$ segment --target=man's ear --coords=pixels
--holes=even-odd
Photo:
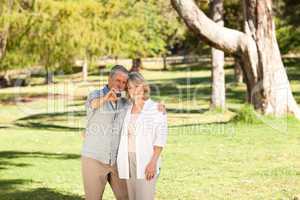
[[[111,88],[112,82],[112,77],[110,76],[108,76],[108,84],[109,88]]]

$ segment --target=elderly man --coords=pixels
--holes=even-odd
[[[128,105],[127,99],[122,97],[121,92],[125,90],[128,77],[128,73],[127,69],[120,65],[115,65],[110,72],[108,80],[108,84],[99,90],[96,90],[90,93],[86,103],[87,115],[87,122],[81,160],[82,164],[82,173],[86,200],[97,200],[101,199],[107,182],[109,183],[117,200],[121,200],[128,199],[128,195],[127,191],[126,182],[118,177],[116,161],[120,139],[121,128],[126,113],[125,112]],[[163,105],[159,105],[159,110],[164,112],[165,110]]]

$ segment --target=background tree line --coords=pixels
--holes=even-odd
[[[51,72],[58,68],[64,69],[71,66],[75,58],[84,60],[88,63],[99,57],[108,56],[115,58],[123,57],[137,59],[144,57],[160,56],[172,54],[207,53],[207,46],[197,40],[195,35],[186,30],[168,1],[158,0],[139,1],[135,0],[65,0],[0,0],[0,70],[3,76],[8,69],[30,67],[37,65],[44,66],[47,72],[47,82],[51,82]],[[275,3],[277,34],[281,51],[285,53],[295,53],[299,51],[300,45],[299,17],[299,2],[294,0],[280,0]],[[224,22],[227,27],[242,29],[241,4],[236,0],[225,0],[224,5]],[[209,12],[208,0],[205,4],[201,3],[201,7],[205,12]]]
[[[59,70],[69,71],[76,59],[83,60],[83,80],[87,77],[89,65],[101,57],[122,58],[132,58],[132,70],[138,70],[142,65],[141,58],[162,56],[184,54],[199,54],[212,55],[212,108],[225,108],[224,52],[213,48],[211,54],[206,43],[199,39],[204,36],[190,32],[184,25],[183,21],[172,7],[169,1],[159,0],[56,0],[0,0],[0,71],[2,79],[9,83],[8,69],[31,68],[35,66],[42,66],[45,70],[45,83],[53,83],[53,73]],[[300,52],[300,32],[298,19],[300,3],[295,0],[278,0],[273,3],[273,13],[275,17],[276,33],[280,51],[286,54]],[[241,12],[244,8],[239,0],[195,0],[195,4],[218,25],[241,31],[245,30],[245,24],[252,23],[250,18],[255,17],[255,13],[251,15],[251,9],[246,7],[247,12]],[[237,80],[241,81],[246,72],[246,82],[249,95],[255,86],[255,76],[244,70],[245,59],[240,56],[229,51],[224,51],[235,57]],[[255,105],[259,107],[263,99],[258,94]],[[249,6],[260,7],[249,1]],[[267,49],[258,49],[260,55]],[[249,35],[253,34],[256,30],[248,30]],[[212,46],[219,46],[217,42]],[[254,66],[249,60],[248,64]],[[215,42],[211,40],[207,43]]]
[[[174,44],[183,37],[183,26],[179,22],[170,4],[164,1],[140,1],[130,0],[126,1],[120,0],[107,1],[93,0],[76,1],[72,0],[1,0],[0,5],[0,70],[3,77],[9,69],[29,67],[38,65],[44,67],[46,71],[46,83],[52,82],[52,75],[55,70],[60,69],[66,70],[73,65],[75,59],[81,59],[88,63],[92,62],[99,57],[126,58],[138,59],[144,57],[161,56],[167,54]]]

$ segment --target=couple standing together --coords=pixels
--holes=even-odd
[[[167,139],[167,117],[165,111],[164,106],[153,101],[150,97],[150,88],[142,75],[136,72],[129,73],[126,68],[120,65],[116,65],[111,69],[108,79],[108,84],[101,89],[91,92],[88,97],[86,102],[87,116],[87,122],[84,142],[83,144],[81,161],[82,165],[82,172],[85,195],[86,200],[97,200],[102,199],[103,194],[107,181],[110,185],[117,200],[153,200],[155,193],[155,185],[159,174],[160,164],[160,155]],[[122,96],[126,90],[127,97]]]

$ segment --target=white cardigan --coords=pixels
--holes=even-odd
[[[145,179],[145,170],[147,165],[151,159],[153,154],[153,147],[156,146],[164,147],[166,143],[168,130],[167,125],[167,116],[161,112],[158,111],[158,104],[150,99],[146,100],[143,108],[140,114],[137,119],[135,135],[136,149],[136,156],[137,178],[140,179]],[[132,104],[128,108],[124,121],[122,128],[120,142],[117,159],[117,162],[119,177],[123,179],[129,179],[129,172],[128,149],[128,125],[132,108]],[[159,174],[160,158],[157,163],[157,168],[156,172]]]

